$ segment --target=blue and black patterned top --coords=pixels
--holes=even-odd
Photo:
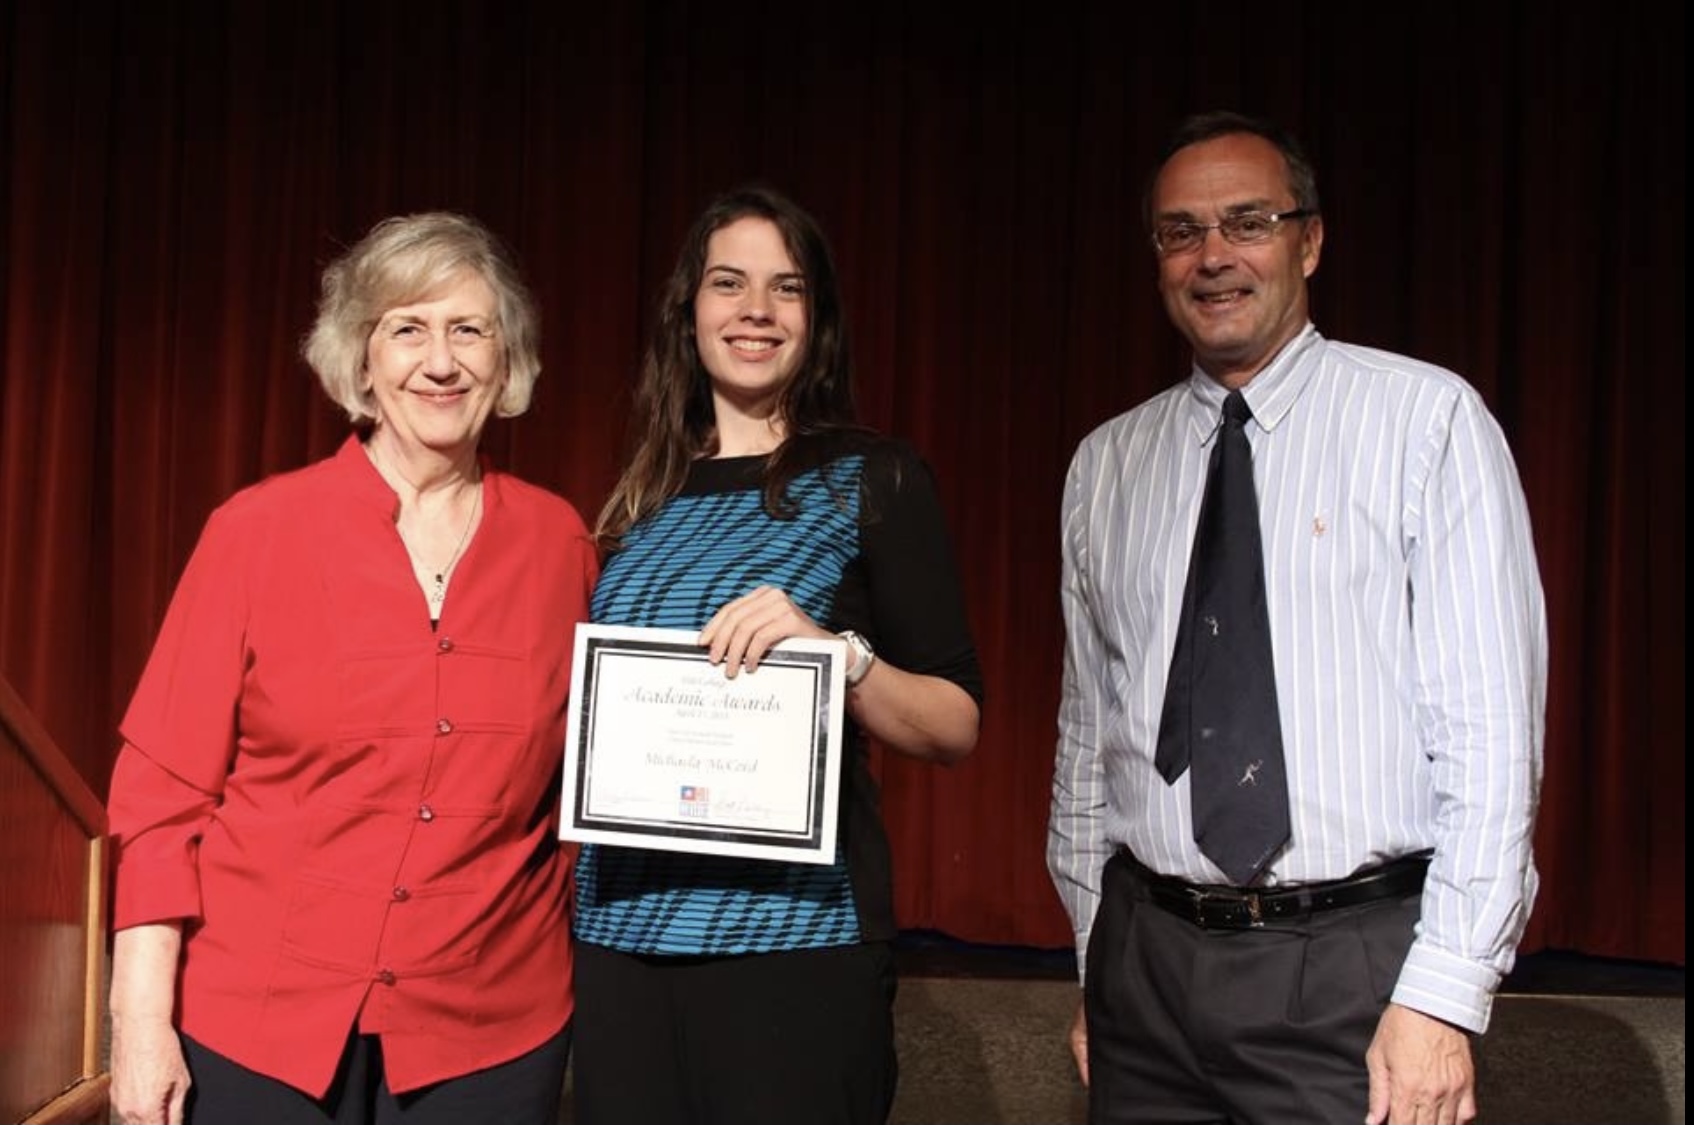
[[[603,624],[700,629],[722,605],[764,584],[783,589],[800,609],[830,631],[854,629],[868,637],[881,658],[906,671],[947,677],[982,702],[981,676],[958,585],[956,567],[929,467],[904,443],[867,436],[830,439],[830,451],[792,481],[787,498],[797,510],[792,518],[774,519],[762,507],[762,456],[696,461],[681,492],[625,534],[622,547],[608,558],[592,601],[592,620]],[[890,858],[862,732],[848,719],[836,863],[824,865],[585,844],[577,865],[576,939],[632,953],[655,955],[724,955],[842,945],[894,937]]]

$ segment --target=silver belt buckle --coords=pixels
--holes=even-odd
[[[1202,929],[1210,929],[1204,910],[1204,904],[1209,900],[1216,900],[1226,903],[1239,902],[1245,906],[1249,920],[1249,928],[1262,928],[1265,924],[1261,897],[1258,891],[1243,892],[1238,899],[1229,896],[1212,894],[1195,887],[1187,887],[1187,891],[1190,896],[1193,909],[1194,923]]]

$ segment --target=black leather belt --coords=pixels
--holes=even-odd
[[[1203,929],[1252,929],[1274,921],[1283,921],[1391,898],[1404,897],[1421,891],[1431,855],[1427,851],[1366,869],[1346,879],[1278,887],[1256,888],[1192,884],[1176,878],[1155,874],[1123,853],[1146,886],[1152,903]]]

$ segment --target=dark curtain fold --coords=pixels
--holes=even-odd
[[[440,206],[475,212],[515,244],[542,304],[545,369],[531,414],[493,429],[490,450],[510,468],[596,511],[615,475],[642,331],[684,226],[709,193],[749,177],[771,181],[811,207],[832,235],[846,290],[866,420],[914,441],[938,472],[990,692],[975,757],[950,772],[880,758],[902,924],[981,942],[1056,947],[1070,940],[1042,859],[1063,637],[1057,601],[1059,491],[1070,453],[1087,430],[1183,376],[1187,358],[1158,305],[1139,212],[1145,173],[1169,124],[1190,109],[1233,107],[1282,119],[1305,137],[1319,170],[1328,232],[1313,313],[1326,335],[1406,352],[1454,368],[1481,388],[1511,439],[1532,507],[1553,636],[1545,783],[1537,840],[1544,881],[1525,947],[1684,963],[1683,12],[1624,2],[1593,10],[1501,5],[1194,4],[1163,8],[1058,0],[971,11],[873,0],[853,5],[341,3],[23,3],[0,12],[0,671],[102,794],[124,705],[202,520],[232,490],[330,452],[346,430],[296,355],[322,263],[385,214]]]

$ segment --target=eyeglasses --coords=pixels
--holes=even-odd
[[[1152,236],[1153,245],[1163,256],[1177,256],[1201,247],[1209,231],[1218,230],[1227,242],[1236,245],[1252,245],[1265,242],[1273,236],[1284,221],[1310,217],[1317,212],[1310,208],[1298,208],[1281,212],[1247,211],[1225,216],[1216,223],[1206,224],[1184,221],[1162,223],[1155,226]]]

